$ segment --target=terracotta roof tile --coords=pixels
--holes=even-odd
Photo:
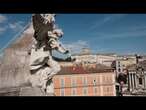
[[[61,71],[57,74],[59,75],[63,75],[76,74],[89,74],[96,73],[109,72],[113,72],[113,69],[111,68],[87,68],[80,66],[71,66],[69,67],[61,67]]]

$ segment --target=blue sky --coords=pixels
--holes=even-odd
[[[64,32],[64,35],[61,41],[64,45],[66,47],[72,50],[72,53],[76,53],[81,50],[81,48],[85,47],[89,47],[92,51],[94,53],[107,53],[128,54],[135,54],[133,53],[145,54],[146,52],[146,45],[145,47],[146,41],[146,14],[57,14],[56,18],[56,22],[60,28],[62,28]],[[31,14],[0,14],[0,52],[2,52],[3,48],[5,48],[9,42],[17,36],[16,36],[24,27],[31,19]]]

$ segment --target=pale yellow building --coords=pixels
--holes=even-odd
[[[123,66],[125,68],[128,66],[135,64],[136,64],[136,57],[133,55],[129,55],[125,56],[120,56],[116,59],[120,61],[120,62]]]
[[[116,60],[117,59],[117,55],[113,54],[97,54],[96,57],[96,63],[98,64],[102,64],[107,66],[111,66],[112,62]]]

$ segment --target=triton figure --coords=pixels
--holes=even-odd
[[[59,42],[59,37],[60,39],[63,35],[63,34],[62,30],[57,28],[55,24],[55,14],[34,14],[32,17],[33,26],[35,33],[34,31],[35,44],[32,46],[30,60],[30,66],[31,76],[30,81],[33,87],[39,87],[48,95],[53,95],[54,93],[53,79],[52,81],[53,76],[57,74],[60,70],[60,66],[53,58],[52,54],[52,50],[56,50],[68,56],[68,59],[72,59],[71,58],[70,52],[63,47],[62,46]]]

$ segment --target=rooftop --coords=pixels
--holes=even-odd
[[[146,60],[142,61],[139,63],[139,66],[143,68],[145,71],[146,69]],[[127,69],[130,70],[136,70],[136,64],[135,64],[128,66]]]
[[[102,73],[105,72],[103,73],[109,72],[113,72],[113,69],[109,67],[107,67],[103,65],[98,65],[94,68],[95,67],[91,68],[92,67],[88,68],[90,67],[84,67],[79,65],[77,66],[63,67],[62,65],[61,70],[58,74],[59,75],[64,75],[79,74],[91,74],[98,73]]]

